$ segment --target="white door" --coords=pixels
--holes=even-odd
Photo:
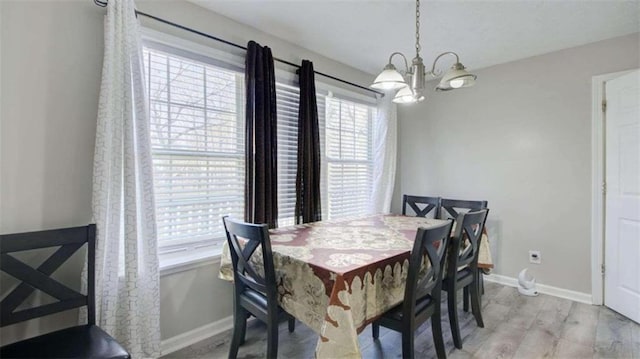
[[[605,305],[635,321],[640,323],[640,70],[606,82],[606,165],[605,252]]]

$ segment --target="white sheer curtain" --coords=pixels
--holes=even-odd
[[[97,226],[96,259],[96,306],[97,324],[113,336],[131,352],[133,358],[156,358],[160,356],[159,289],[159,278],[149,122],[142,61],[142,43],[133,0],[109,0],[104,27],[104,55],[97,124],[94,164],[93,199],[93,217]]]
[[[373,157],[374,161],[373,172],[372,213],[390,213],[391,202],[393,194],[396,168],[397,142],[397,110],[396,106],[392,101],[393,96],[389,94],[378,99],[377,108],[377,115],[374,122],[373,139]]]

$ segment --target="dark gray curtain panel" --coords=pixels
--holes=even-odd
[[[245,155],[245,221],[252,223],[267,223],[271,229],[276,227],[278,210],[277,201],[277,123],[275,77],[273,56],[270,48],[261,46],[253,41],[248,42],[245,65],[246,104]]]
[[[319,129],[313,62],[304,59],[298,73],[299,77],[300,91],[298,123],[298,142],[296,188],[296,197],[295,216],[297,224],[319,221],[321,220],[321,208],[320,185],[321,173]]]

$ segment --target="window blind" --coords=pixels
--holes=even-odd
[[[277,132],[278,150],[277,154],[278,166],[278,225],[281,227],[295,224],[295,216],[294,218],[296,195],[297,150],[298,113],[299,103],[299,88],[278,82],[276,82],[277,122]]]
[[[328,219],[362,215],[370,213],[370,204],[372,189],[373,156],[372,151],[372,129],[376,108],[372,106],[354,102],[334,97],[327,97],[325,115],[325,144],[326,178],[327,213]]]
[[[296,179],[297,171],[297,146],[299,97],[300,91],[298,87],[290,85],[280,82],[276,82],[277,121],[278,151],[278,224],[281,227],[295,224]],[[325,95],[318,95],[316,99],[317,103],[320,130],[321,132],[320,141],[321,149],[323,148],[324,140],[322,133],[324,123],[325,105]],[[325,187],[321,183],[321,188]]]
[[[145,46],[143,53],[148,86],[153,166],[159,248],[161,253],[176,250],[182,250],[187,246],[203,246],[219,244],[225,236],[221,218],[224,214],[243,218],[244,184],[244,158],[243,75],[235,72],[187,57],[183,50],[179,55]]]
[[[244,78],[236,67],[202,55],[149,42],[144,49],[145,68],[148,84],[152,150],[159,248],[162,254],[209,246],[219,245],[225,237],[221,217],[225,215],[243,218],[244,202]],[[322,159],[321,193],[324,219],[332,219],[369,213],[372,178],[372,121],[376,111],[375,106],[318,93],[317,99]],[[299,88],[284,81],[278,81],[276,85],[277,97],[279,226],[294,225],[297,160],[297,144]]]

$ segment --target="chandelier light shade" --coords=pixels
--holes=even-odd
[[[383,71],[378,75],[371,86],[372,88],[384,90],[397,90],[407,85],[406,84],[403,77],[397,70],[393,64],[389,63],[385,67]]]
[[[439,84],[436,88],[437,91],[446,91],[453,90],[458,88],[467,87],[473,86],[477,77],[477,76],[468,72],[462,64],[458,62],[454,64],[450,70],[444,74]]]
[[[393,99],[393,102],[403,104],[412,103],[423,100],[424,96],[423,95],[421,99],[417,99],[412,90],[409,86],[405,84],[403,88],[402,88],[398,91]]]
[[[398,103],[414,103],[424,100],[424,93],[426,81],[426,76],[429,75],[435,78],[441,75],[441,71],[436,71],[436,65],[439,59],[446,55],[450,55],[455,56],[455,62],[449,71],[445,73],[440,82],[436,88],[437,91],[447,91],[465,87],[473,86],[477,77],[475,74],[469,73],[459,60],[459,56],[453,52],[446,52],[437,56],[434,61],[430,71],[426,71],[423,60],[420,56],[421,45],[420,44],[420,0],[416,0],[416,29],[415,36],[416,40],[415,44],[416,54],[411,63],[409,68],[406,56],[399,52],[392,53],[387,64],[379,75],[375,79],[371,87],[376,89],[387,90],[399,90],[393,98],[393,102]],[[404,59],[405,71],[401,72],[397,70],[392,61],[395,55],[401,56]]]
[[[393,102],[402,104],[407,103],[413,103],[414,101],[413,96],[414,98],[413,93],[409,87],[405,85],[405,87],[398,91],[393,99]]]

